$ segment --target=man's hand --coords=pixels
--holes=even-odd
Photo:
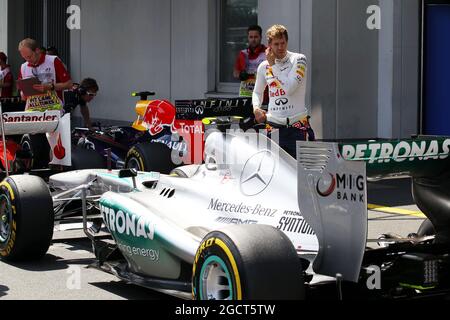
[[[275,63],[275,56],[271,48],[269,46],[266,50],[266,57],[268,62],[270,66],[273,66]]]
[[[265,111],[260,108],[256,108],[254,111],[255,119],[258,124],[262,124],[266,122],[267,120],[266,111]]]
[[[239,79],[242,81],[247,81],[250,77],[250,76],[246,71],[242,71],[239,75]]]

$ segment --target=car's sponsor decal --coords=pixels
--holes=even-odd
[[[158,139],[154,139],[150,141],[153,143],[160,143],[166,145],[169,149],[182,152],[187,152],[187,147],[186,143],[182,142],[180,142],[172,141],[170,136],[165,136]]]
[[[360,175],[354,175],[346,173],[339,173],[333,174],[326,171],[323,176],[317,180],[316,187],[316,191],[321,197],[326,198],[335,195],[337,200],[340,200],[354,202],[365,202],[365,180],[364,176]]]
[[[257,224],[258,222],[257,220],[245,219],[236,218],[228,217],[220,217],[215,220],[215,221],[219,223],[228,224],[242,225],[251,224]]]
[[[46,112],[42,113],[29,113],[31,114],[23,113],[16,113],[12,115],[5,113],[2,116],[4,122],[7,123],[35,123],[44,122],[55,121],[59,120],[59,116],[54,114],[55,113],[50,114]]]
[[[270,208],[266,208],[259,204],[255,206],[247,205],[242,202],[240,203],[234,203],[221,201],[220,199],[211,199],[207,208],[208,210],[212,211],[216,211],[231,214],[248,214],[261,216],[274,217],[278,210]]]
[[[117,245],[121,252],[125,253],[129,256],[138,256],[147,258],[153,262],[158,262],[160,259],[160,251],[155,249],[136,247],[124,244],[117,242]]]
[[[289,217],[284,217],[280,218],[279,223],[277,227],[278,229],[284,232],[295,233],[300,233],[310,235],[315,235],[315,232],[303,218]]]
[[[291,216],[297,216],[301,217],[302,216],[300,212],[296,211],[285,210],[282,214],[284,215]]]
[[[108,228],[113,234],[116,233],[121,235],[125,235],[152,240],[154,239],[155,231],[155,225],[151,222],[145,217],[132,214],[127,212],[124,209],[112,208],[105,206],[103,202],[100,206],[101,212],[105,223]]]
[[[367,161],[370,163],[383,163],[413,161],[417,160],[424,161],[431,159],[436,160],[442,160],[448,158],[450,150],[450,139],[447,139],[442,142],[437,140],[407,141],[401,141],[397,143],[386,142],[351,145],[343,145],[341,155],[347,160],[362,160]]]
[[[195,114],[195,115],[208,117],[212,116],[216,113],[231,112],[234,110],[241,110],[247,105],[251,104],[251,99],[247,98],[230,98],[228,99],[214,99],[192,100],[180,100],[176,101],[176,108],[177,114]]]

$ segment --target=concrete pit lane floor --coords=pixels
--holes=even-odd
[[[42,261],[31,263],[12,263],[0,262],[0,300],[128,300],[148,300],[175,299],[171,296],[123,282],[111,275],[89,267],[94,261],[90,243],[80,230],[70,230],[68,231],[55,231],[53,244]],[[380,234],[388,232],[393,232],[405,238],[409,233],[416,232],[423,219],[413,202],[410,192],[410,179],[401,180],[388,180],[368,184],[369,203],[376,206],[378,211],[369,211],[369,233],[368,238],[377,239]],[[376,246],[376,242],[369,245]]]

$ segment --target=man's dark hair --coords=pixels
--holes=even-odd
[[[5,63],[7,63],[7,57],[5,53],[4,52],[0,52],[0,60],[4,62]]]
[[[249,31],[255,31],[259,32],[260,36],[262,36],[262,28],[258,25],[252,25],[248,27],[247,34],[251,32]]]
[[[96,80],[92,78],[86,78],[81,81],[80,86],[84,88],[86,90],[92,90],[99,91],[99,87]]]
[[[48,47],[46,50],[48,54],[50,51],[51,56],[52,55],[58,56],[59,54],[59,53],[56,47],[52,46]]]

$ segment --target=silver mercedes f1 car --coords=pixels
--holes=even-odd
[[[119,171],[87,170],[62,173],[51,176],[48,186],[39,178],[31,176],[11,176],[2,182],[0,190],[1,219],[0,226],[0,256],[11,260],[36,258],[46,254],[52,237],[53,221],[71,213],[70,206],[81,200],[85,234],[92,240],[97,269],[111,273],[128,282],[167,292],[187,293],[196,299],[214,300],[225,299],[304,299],[314,289],[330,281],[320,282],[320,276],[330,276],[340,298],[346,283],[354,283],[364,287],[370,274],[365,271],[376,264],[382,272],[383,285],[377,296],[416,295],[440,292],[448,288],[449,247],[446,235],[448,230],[448,210],[442,214],[441,206],[449,203],[447,190],[437,191],[448,182],[441,179],[447,171],[450,139],[425,137],[406,141],[369,141],[352,143],[299,142],[297,162],[262,134],[243,134],[231,135],[215,132],[208,136],[205,146],[205,164],[178,167],[169,175],[141,172],[129,169]],[[435,229],[435,236],[414,235],[408,238],[390,239],[391,245],[378,249],[367,249],[367,178],[381,178],[408,174],[413,177],[414,194],[418,205],[429,217]],[[95,235],[105,226],[112,239],[100,239]]]

